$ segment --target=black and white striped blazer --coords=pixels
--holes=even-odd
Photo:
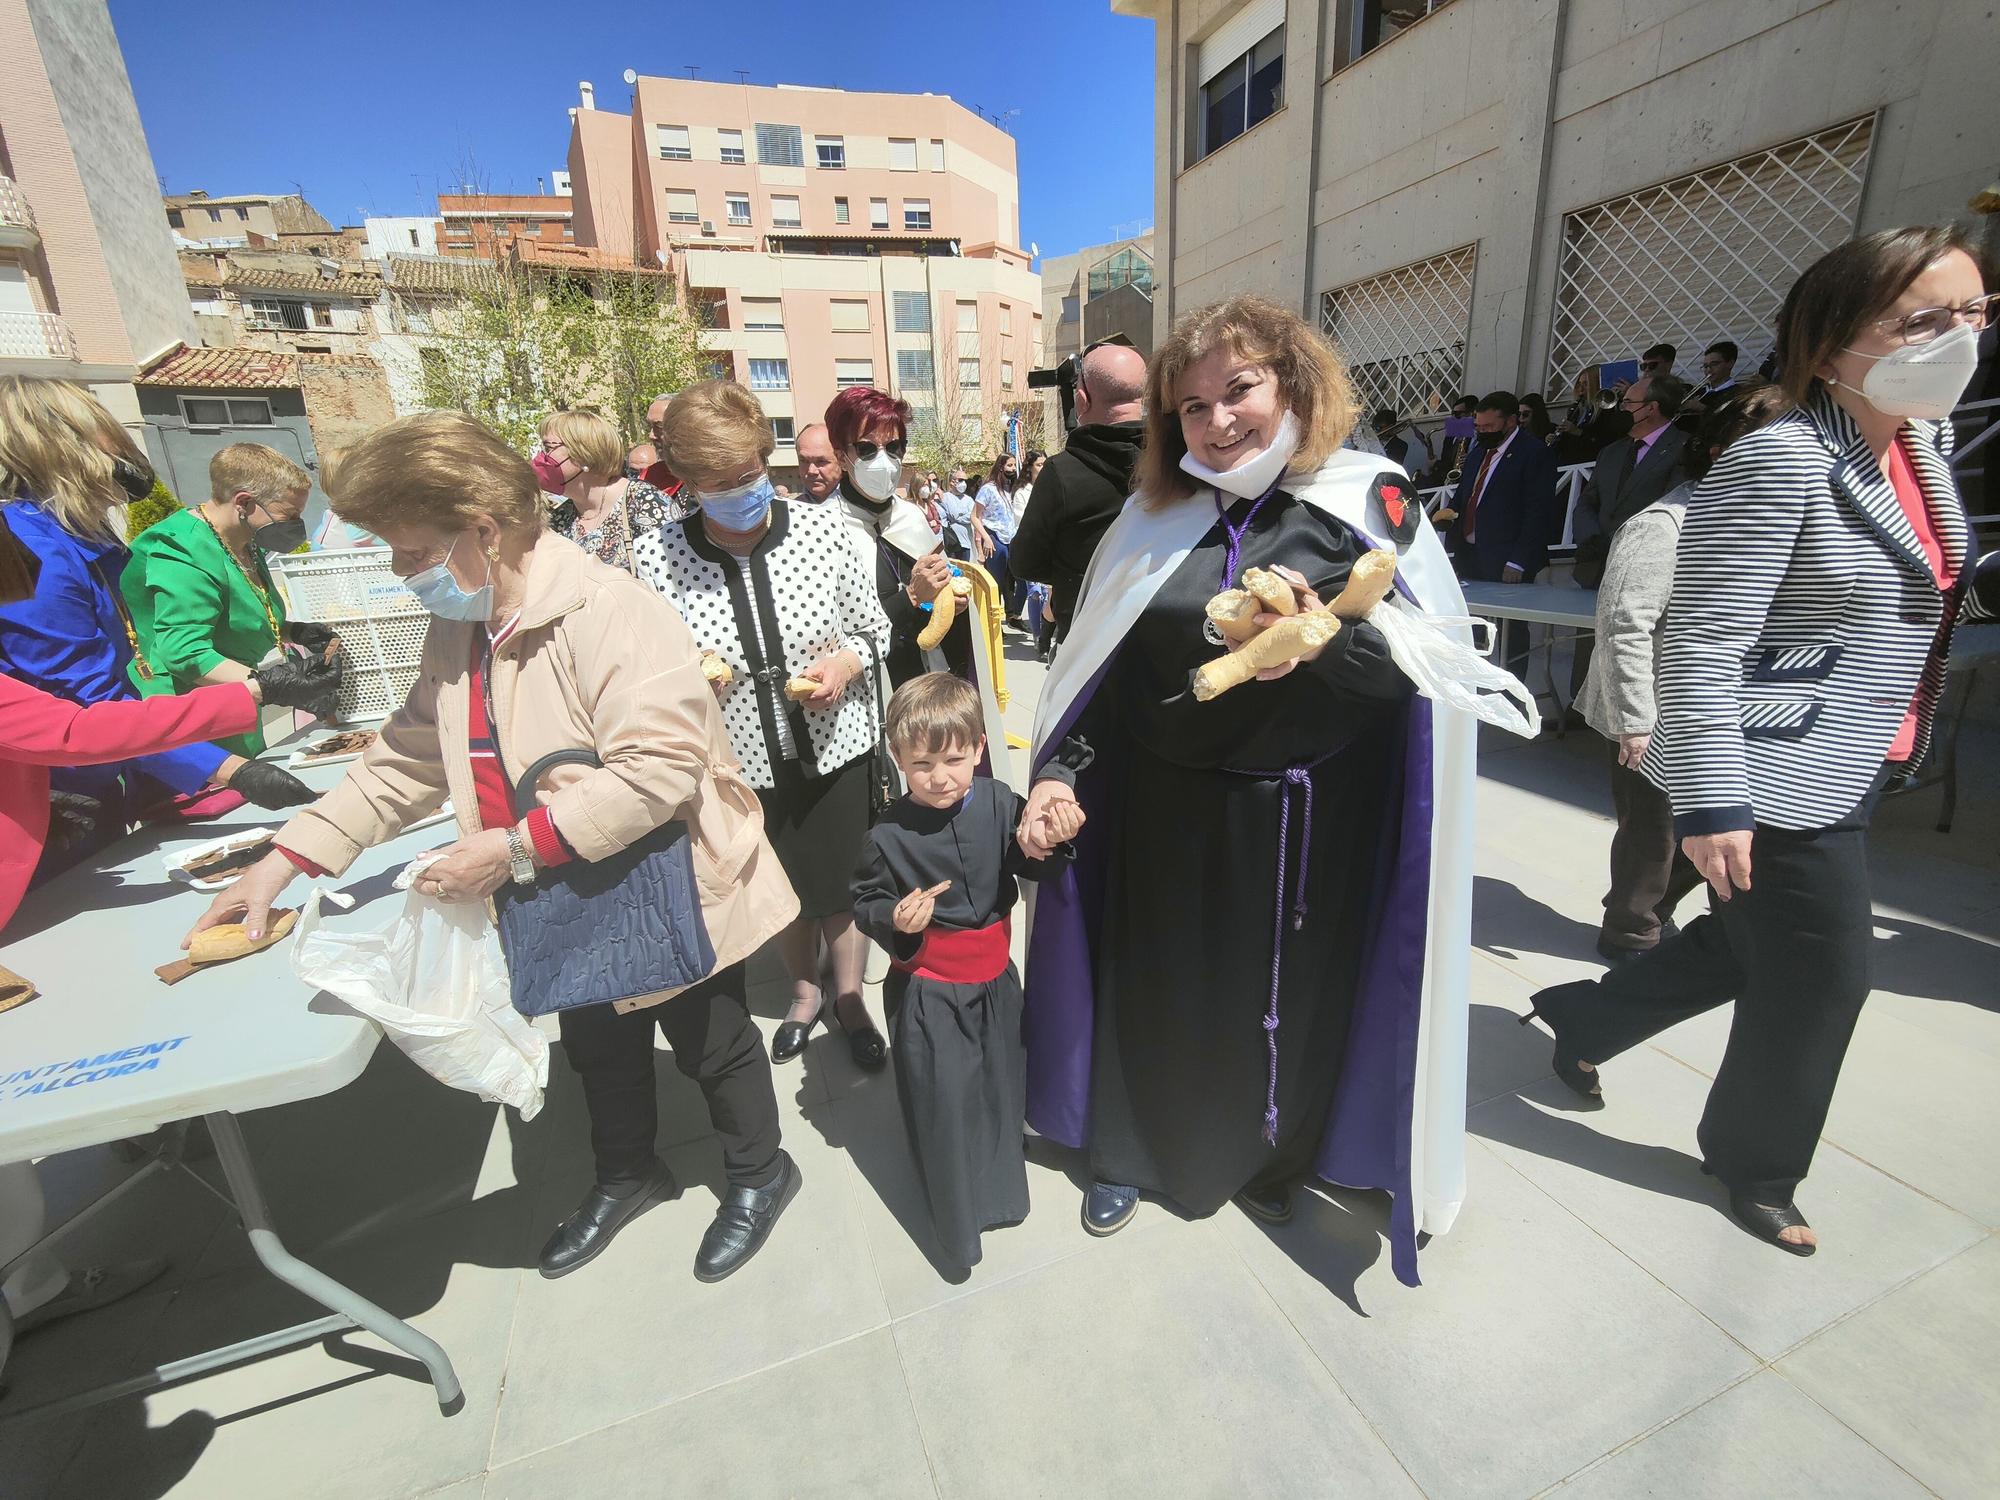
[[[1957,581],[1949,594],[1940,589],[1910,522],[1853,420],[1821,391],[1810,405],[1732,443],[1691,496],[1678,546],[1675,579],[1658,659],[1658,723],[1640,769],[1670,797],[1680,837],[1767,825],[1787,829],[1823,828],[1851,812],[1868,789],[1914,700],[1919,716],[1913,764],[1928,748],[1954,617],[1986,612],[1969,601],[1971,534],[1948,462],[1951,423],[1909,420],[1903,434],[1942,552]]]

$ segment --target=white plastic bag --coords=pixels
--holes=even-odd
[[[315,888],[303,904],[290,957],[294,970],[308,985],[324,990],[379,1026],[419,1067],[445,1084],[518,1109],[524,1122],[539,1113],[548,1076],[548,1039],[512,1007],[507,971],[496,931],[480,903],[441,903],[412,889],[406,896],[401,914],[382,928],[339,933],[321,927],[320,898],[351,907],[351,898]]]
[[[1491,630],[1491,621],[1469,617],[1440,617],[1421,613],[1392,593],[1366,616],[1384,635],[1394,660],[1423,697],[1463,711],[1524,738],[1536,737],[1542,725],[1535,695],[1518,679],[1457,636],[1460,629]]]

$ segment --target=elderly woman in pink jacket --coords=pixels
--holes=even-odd
[[[795,917],[798,903],[764,836],[758,800],[739,772],[690,633],[669,605],[627,573],[604,565],[542,526],[539,483],[529,465],[477,422],[456,413],[426,413],[390,423],[346,450],[327,487],[337,515],[390,545],[393,569],[433,614],[416,686],[345,779],[281,830],[273,852],[218,897],[200,926],[239,918],[256,937],[281,891],[299,872],[340,874],[359,854],[451,800],[463,836],[422,873],[418,888],[442,901],[500,900],[517,1005],[525,1009],[522,974],[559,971],[568,943],[590,941],[594,968],[644,967],[658,944],[616,941],[659,916],[656,890],[610,882],[609,932],[542,932],[528,968],[503,909],[553,887],[595,888],[588,865],[624,859],[667,829],[691,863],[674,918],[712,966],[686,984],[558,1010],[565,1053],[584,1083],[597,1180],[540,1252],[541,1274],[561,1277],[597,1257],[626,1222],[679,1190],[655,1151],[654,1025],[665,1035],[680,1069],[701,1086],[722,1145],[729,1186],[696,1256],[696,1277],[719,1281],[757,1253],[800,1179],[783,1148],[770,1066],[746,1005],[743,961]],[[535,775],[551,754],[567,762]]]

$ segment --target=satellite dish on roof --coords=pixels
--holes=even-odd
[[[622,76],[623,81],[628,85],[632,85],[636,84],[637,74],[633,68],[628,67],[623,71]]]

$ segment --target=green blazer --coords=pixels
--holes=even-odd
[[[260,553],[254,551],[253,577],[268,599],[270,616],[235,561],[205,520],[192,510],[183,510],[151,527],[135,539],[120,583],[140,649],[131,669],[133,684],[144,697],[183,692],[197,685],[203,675],[227,659],[255,667],[279,643],[269,623],[274,617],[281,631],[285,622],[283,602]],[[254,757],[265,748],[260,730],[216,742],[235,753]],[[140,661],[152,672],[150,678],[141,674]]]

